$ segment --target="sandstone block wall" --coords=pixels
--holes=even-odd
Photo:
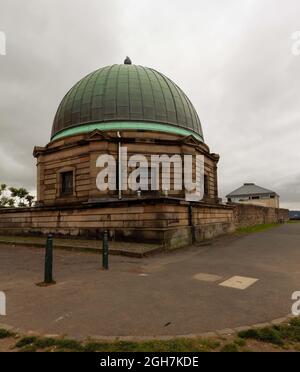
[[[154,242],[175,247],[190,244],[193,236],[192,232],[197,231],[196,238],[200,240],[233,230],[233,209],[225,206],[214,206],[204,205],[194,206],[191,213],[188,202],[173,200],[149,200],[147,201],[135,201],[106,203],[102,205],[91,205],[72,207],[49,207],[14,209],[0,209],[0,235],[22,235],[26,234],[37,235],[46,235],[51,233],[57,236],[89,237],[96,238],[106,229],[110,231],[111,237],[117,240],[128,240],[146,242]],[[206,228],[210,231],[208,235],[204,232]]]
[[[111,238],[120,241],[129,241],[149,243],[156,243],[172,249],[188,245],[194,242],[210,239],[223,234],[233,232],[240,227],[245,227],[267,223],[275,223],[289,220],[289,210],[269,208],[239,204],[223,205],[217,205],[195,204],[191,207],[189,203],[175,199],[164,199],[134,200],[119,202],[107,202],[95,205],[79,205],[75,207],[68,206],[64,207],[49,207],[14,209],[0,209],[0,235],[46,235],[50,233],[60,237],[99,238],[104,230],[109,230]]]
[[[289,210],[283,209],[270,208],[252,205],[240,204],[231,204],[234,208],[234,223],[237,228],[242,227],[248,227],[262,224],[277,223],[283,221],[289,221]]]

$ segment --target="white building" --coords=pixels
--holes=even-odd
[[[229,203],[240,203],[249,204],[267,207],[279,208],[279,195],[275,192],[256,185],[253,183],[246,183],[236,190],[232,192],[228,195],[226,197]]]

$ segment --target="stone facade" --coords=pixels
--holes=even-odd
[[[220,204],[218,197],[217,168],[219,156],[210,152],[207,146],[191,137],[183,137],[172,134],[149,132],[102,132],[98,130],[90,133],[68,137],[50,142],[46,147],[36,147],[33,154],[37,159],[38,185],[38,206],[33,208],[15,209],[0,209],[0,235],[46,235],[50,233],[57,237],[100,238],[104,230],[108,230],[112,240],[125,241],[156,243],[168,249],[173,249],[235,231],[237,227],[248,226],[288,219],[288,211],[276,209],[237,204],[228,205]],[[143,155],[148,159],[153,155],[204,155],[205,168],[205,198],[200,202],[194,203],[186,202],[184,191],[170,191],[167,197],[162,190],[144,192],[140,195],[133,191],[122,191],[120,199],[119,190],[111,191],[101,191],[97,188],[96,180],[100,170],[97,166],[97,160],[100,155],[112,155],[119,162],[119,146],[127,148],[128,156],[139,154]],[[72,175],[69,185],[73,191],[67,195],[63,195],[62,175],[68,173]],[[171,170],[171,189],[176,176],[176,171]],[[194,180],[196,173],[196,163],[191,170]]]
[[[107,154],[113,156],[118,162],[118,149],[119,143],[128,150],[128,157],[137,154],[144,155],[150,161],[151,155],[166,155],[170,157],[174,155],[203,155],[205,159],[206,193],[204,201],[210,203],[216,204],[218,200],[217,167],[219,156],[215,154],[211,154],[207,146],[191,137],[181,137],[176,135],[151,132],[122,132],[122,139],[118,138],[116,132],[105,132],[95,131],[88,134],[69,137],[51,142],[44,148],[38,147],[34,148],[34,155],[37,159],[37,193],[38,205],[43,206],[74,204],[95,201],[110,198],[118,198],[118,191],[99,191],[96,185],[96,178],[100,171],[96,164],[99,155]],[[62,195],[61,175],[66,172],[73,172],[73,190],[71,195]],[[184,191],[174,191],[172,186],[177,175],[175,171],[171,171],[171,190],[167,196],[185,198]],[[135,198],[138,194],[133,191],[123,191],[122,198]],[[161,196],[162,190],[158,192],[143,192],[142,197]],[[196,173],[196,167],[195,162],[192,171],[194,180]]]

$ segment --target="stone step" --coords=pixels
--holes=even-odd
[[[138,243],[120,242],[110,241],[109,246],[110,254],[138,258],[143,258],[163,251],[164,250],[163,246],[156,244],[148,244]],[[102,253],[102,246],[103,244],[101,240],[91,240],[69,239],[55,239],[54,237],[53,242],[54,249],[58,249],[71,251],[95,253],[99,254]],[[46,244],[46,238],[40,237],[4,236],[0,236],[0,244],[7,245],[40,248],[44,248]]]

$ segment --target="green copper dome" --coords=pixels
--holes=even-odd
[[[179,134],[184,136],[191,135],[203,142],[203,135],[200,121],[196,111],[189,99],[175,83],[160,73],[152,69],[129,64],[104,67],[90,74],[78,82],[66,95],[59,106],[54,122],[52,132],[52,140],[70,135],[89,132],[95,129],[106,130],[146,130]]]

